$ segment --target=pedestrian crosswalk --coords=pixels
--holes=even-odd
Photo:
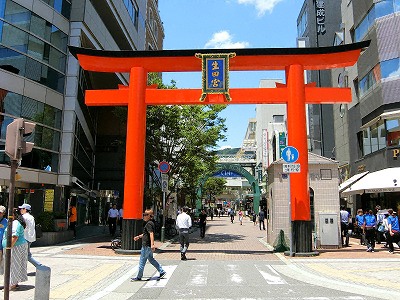
[[[221,284],[222,285],[234,286],[247,285],[249,281],[255,281],[257,276],[253,273],[259,274],[264,279],[264,283],[271,285],[284,285],[289,283],[271,266],[273,265],[263,264],[254,264],[245,266],[233,264],[220,265],[194,264],[189,267],[189,272],[184,271],[185,275],[186,286],[198,287],[205,286],[210,284],[215,285]],[[156,280],[158,275],[157,273],[150,277],[150,278],[143,288],[156,288],[165,287],[169,280],[175,276],[182,276],[174,273],[178,266],[177,265],[162,266],[167,273],[166,277],[160,280]]]

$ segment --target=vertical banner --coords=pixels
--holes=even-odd
[[[281,159],[282,157],[282,152],[283,150],[286,146],[286,133],[284,132],[279,132],[279,154]]]
[[[262,166],[265,170],[269,165],[269,161],[268,144],[268,133],[267,129],[263,129],[262,132]]]
[[[227,101],[231,101],[231,98],[229,94],[229,58],[235,57],[237,55],[234,53],[210,54],[202,54],[198,53],[194,55],[198,58],[202,59],[202,93],[200,101],[204,101],[208,94],[224,94]]]

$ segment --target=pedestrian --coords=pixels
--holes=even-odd
[[[342,247],[348,247],[349,245],[349,231],[348,233],[349,227],[350,213],[346,210],[344,205],[342,205],[340,210],[341,226],[341,239]],[[344,236],[345,238],[345,243],[344,240]]]
[[[122,229],[123,213],[123,208],[122,205],[118,212],[119,214],[119,223],[118,221],[120,228],[120,233],[122,233]]]
[[[233,209],[231,209],[229,213],[231,221],[232,225],[233,224],[235,215],[235,213]]]
[[[31,252],[30,247],[31,249],[31,244],[36,241],[36,236],[35,221],[34,217],[30,214],[31,209],[31,205],[30,205],[26,203],[18,207],[21,214],[26,224],[26,226],[24,232],[24,237],[28,244],[28,254],[27,252],[28,261],[36,267],[42,264],[33,258]]]
[[[385,215],[386,214],[382,213],[381,208],[378,204],[375,208],[376,210],[376,220],[377,224],[376,229],[376,240],[377,244],[381,244],[381,240],[383,233],[378,230],[379,226],[382,225],[384,218],[385,220]]]
[[[69,213],[68,211],[69,217],[69,225],[71,230],[73,230],[73,235],[75,239],[76,237],[76,232],[77,214],[77,210],[75,205],[75,200],[72,200],[70,204]]]
[[[374,252],[375,242],[375,236],[376,218],[374,214],[373,214],[372,210],[369,210],[364,219],[365,237],[367,244],[367,252]]]
[[[238,213],[240,225],[242,225],[243,219],[243,212],[240,208]]]
[[[199,215],[199,221],[200,233],[200,237],[203,238],[205,237],[205,231],[206,225],[207,215],[204,209],[203,209]]]
[[[115,235],[117,223],[119,215],[118,211],[115,204],[113,204],[112,208],[109,209],[107,219],[109,226],[109,231],[111,236],[113,236]]]
[[[18,289],[20,282],[24,282],[28,280],[27,272],[28,250],[28,243],[24,236],[24,233],[26,225],[25,220],[18,212],[15,208],[14,213],[14,220],[12,221],[11,246],[10,274],[9,289],[12,290]],[[7,228],[3,236],[2,245],[4,249],[7,245]]]
[[[399,243],[400,241],[400,229],[398,217],[393,210],[394,209],[388,209],[388,212],[389,216],[387,219],[388,225],[387,242],[389,249],[389,253],[394,253],[394,251],[393,242],[398,243],[396,244],[400,247]]]
[[[134,242],[142,238],[142,244],[138,272],[136,277],[131,278],[131,281],[138,281],[142,280],[145,265],[147,260],[156,268],[159,273],[158,279],[165,277],[166,273],[158,262],[158,261],[154,259],[153,254],[155,250],[154,236],[155,226],[153,218],[154,214],[152,209],[146,209],[143,215],[144,226],[143,233],[134,237]]]
[[[357,232],[357,233],[360,237],[360,245],[365,245],[365,238],[364,219],[364,214],[362,209],[358,209],[357,212],[357,214],[355,218],[355,228]]]
[[[253,210],[252,213],[252,220],[255,227],[257,223],[257,215]]]
[[[259,224],[260,230],[265,230],[265,224],[264,222],[265,218],[265,214],[263,209],[262,208],[259,212],[258,217],[259,215]]]
[[[181,256],[181,260],[187,260],[186,253],[188,249],[189,245],[189,230],[191,226],[192,228],[192,222],[191,218],[187,213],[189,208],[185,207],[184,207],[181,213],[181,214],[178,215],[176,220],[176,224],[179,229],[180,250]]]
[[[4,206],[0,206],[0,238],[2,241],[4,234],[5,230],[7,227],[8,221],[5,215],[6,213],[6,209]],[[3,247],[1,242],[0,244],[0,266],[2,266],[3,258]]]

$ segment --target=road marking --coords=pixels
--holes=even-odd
[[[192,285],[197,286],[203,286],[207,285],[208,267],[207,265],[194,265],[191,270],[189,276],[188,275],[187,285],[192,286]]]
[[[87,300],[96,300],[100,299],[104,297],[112,292],[126,281],[136,273],[137,273],[138,269],[138,265],[136,265],[112,283],[112,284],[108,286],[104,289],[88,298],[84,299]]]
[[[279,285],[288,284],[280,275],[280,274],[273,269],[272,266],[268,265],[265,265],[269,271],[269,272],[266,271],[261,268],[261,266],[255,265],[256,268],[267,282],[267,283],[273,285],[271,284]]]
[[[162,279],[158,280],[158,272],[149,279],[149,280],[143,288],[164,288],[171,277],[173,273],[177,267],[177,265],[174,265],[170,266],[163,266],[164,271],[167,273],[166,277]]]
[[[228,274],[227,279],[227,283],[230,284],[237,284],[235,285],[241,284],[246,282],[244,278],[241,276],[240,275],[238,271],[239,271],[239,267],[236,265],[227,265],[226,264],[225,269]]]

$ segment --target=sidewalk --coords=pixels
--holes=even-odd
[[[201,239],[197,227],[190,236],[191,242],[187,255],[189,261],[225,261],[230,264],[241,261],[273,263],[280,273],[297,280],[306,282],[310,278],[314,278],[310,284],[336,288],[341,285],[353,292],[365,293],[369,289],[377,289],[384,299],[390,299],[385,296],[385,291],[390,290],[391,294],[400,296],[400,250],[395,251],[395,254],[389,254],[378,246],[375,253],[365,253],[366,247],[358,245],[358,240],[352,238],[350,247],[340,249],[320,250],[320,255],[313,257],[287,257],[280,253],[273,253],[271,247],[265,243],[265,237],[266,231],[262,231],[249,220],[245,218],[242,226],[236,219],[233,225],[227,217],[220,217],[208,222],[205,239]],[[69,243],[48,247],[32,247],[32,253],[37,260],[51,268],[51,288],[50,299],[102,299],[108,297],[114,298],[114,294],[109,294],[115,289],[119,288],[118,299],[127,299],[136,294],[137,290],[132,290],[133,286],[127,283],[130,277],[136,275],[139,255],[126,255],[116,254],[111,248],[110,243],[111,239],[107,232],[98,236],[75,240]],[[160,249],[155,256],[163,265],[180,264],[179,244],[174,240],[163,243],[156,241],[156,247]],[[10,299],[34,299],[35,271],[34,267],[28,263],[29,281],[22,283],[18,291],[10,292]],[[148,271],[155,271],[148,267]]]

